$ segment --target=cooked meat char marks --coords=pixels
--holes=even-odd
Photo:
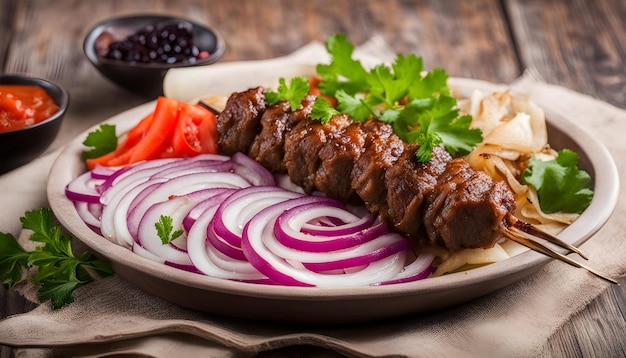
[[[293,183],[302,187],[307,193],[311,193],[316,189],[315,185],[316,175],[321,165],[320,151],[324,145],[340,132],[344,128],[351,124],[352,120],[346,115],[336,115],[326,124],[313,120],[307,120],[299,122],[285,137],[285,152],[284,163],[287,169],[288,175]]]
[[[260,130],[260,121],[266,107],[266,102],[263,87],[257,87],[243,92],[233,93],[227,101],[225,108],[218,117],[217,125],[218,133],[218,147],[220,152],[227,155],[231,155],[237,152],[247,153],[255,138]]]
[[[438,179],[437,185],[427,196],[424,218],[424,223],[430,242],[437,245],[443,245],[454,251],[466,247],[488,247],[493,245],[501,235],[502,227],[505,217],[515,210],[515,198],[504,182],[494,180],[484,172],[473,170],[468,163],[461,159],[455,159],[448,163],[443,173]],[[464,238],[460,242],[459,237]]]
[[[282,101],[265,109],[260,120],[261,128],[260,132],[255,138],[250,148],[248,155],[256,160],[270,171],[277,173],[287,173],[287,169],[284,163],[285,147],[285,137],[295,126],[309,115],[315,98],[314,96],[307,96],[302,103],[302,108],[292,112],[290,109],[290,103],[286,101]]]
[[[491,247],[498,238],[505,218],[515,211],[515,199],[505,183],[495,181],[485,173],[475,171],[462,159],[454,159],[441,147],[434,148],[431,160],[427,163],[417,163],[415,153],[419,145],[403,143],[393,132],[391,126],[377,121],[355,122],[345,115],[337,115],[327,124],[307,118],[311,98],[306,99],[303,111],[291,113],[290,107],[283,103],[266,108],[262,93],[257,88],[230,96],[224,111],[218,117],[218,129],[220,149],[225,155],[238,151],[248,154],[274,172],[287,173],[292,181],[309,193],[319,190],[329,196],[348,201],[357,196],[372,213],[378,214],[397,231],[416,239],[426,239],[431,243],[445,246],[451,250],[466,248]],[[281,153],[281,142],[284,155],[282,163],[278,163]],[[273,137],[272,130],[279,132]]]
[[[404,151],[405,143],[393,132],[393,128],[388,124],[375,120],[370,120],[363,124],[362,129],[364,136],[363,148],[359,157],[355,158],[353,169],[351,176],[351,185],[371,213],[379,214],[383,220],[388,221],[387,186],[385,180],[385,174],[388,169],[393,166]]]
[[[340,200],[344,202],[354,202],[359,199],[354,189],[353,189],[351,180],[355,161],[359,158],[363,150],[364,138],[361,123],[353,122],[341,129],[331,137],[327,138],[327,142],[322,146],[319,152],[319,156],[321,163],[314,177],[314,185],[317,190],[326,193],[326,195]]]
[[[395,164],[388,168],[385,174],[385,181],[387,189],[386,200],[388,207],[388,220],[396,230],[412,236],[418,236],[423,223],[423,211],[425,197],[434,190],[438,183],[438,179],[444,171],[448,162],[452,159],[451,155],[441,147],[433,148],[431,159],[428,163],[419,163],[415,154],[419,146],[415,143],[407,144],[404,151]]]

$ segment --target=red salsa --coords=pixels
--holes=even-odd
[[[23,85],[0,85],[0,132],[6,132],[19,129],[36,124],[50,117],[59,110],[58,106],[45,90],[37,86]]]

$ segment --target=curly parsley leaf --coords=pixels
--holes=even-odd
[[[338,34],[328,37],[326,44],[327,51],[331,58],[330,64],[318,64],[316,67],[317,74],[322,78],[319,88],[322,94],[333,96],[338,90],[342,89],[347,93],[352,95],[357,93],[368,87],[368,81],[369,75],[363,66],[360,61],[352,59],[354,48],[353,44],[349,42],[345,34]]]
[[[172,241],[179,237],[183,234],[183,230],[179,229],[175,231],[173,229],[173,221],[172,217],[168,216],[161,215],[159,221],[155,222],[155,227],[158,235],[161,240],[162,244],[167,244]]]
[[[428,72],[424,71],[422,59],[412,54],[407,56],[397,55],[391,66],[379,64],[367,72],[359,61],[352,59],[354,47],[343,34],[337,34],[327,39],[327,48],[331,58],[330,64],[317,66],[318,75],[323,79],[319,86],[322,94],[337,98],[337,111],[350,115],[354,120],[364,121],[371,117],[392,125],[396,134],[406,142],[416,142],[420,144],[417,156],[419,161],[426,162],[430,160],[432,150],[435,146],[442,145],[453,155],[467,154],[482,141],[482,131],[471,128],[471,116],[461,116],[447,85],[448,76],[444,70],[436,68]],[[318,116],[324,120],[329,120],[328,115],[331,111],[325,110],[326,116]]]
[[[0,278],[4,284],[9,286],[19,281],[23,275],[23,271],[35,267],[37,268],[31,279],[34,284],[40,286],[38,294],[41,302],[50,300],[53,308],[57,309],[73,301],[72,292],[77,288],[99,277],[111,276],[113,272],[108,262],[99,260],[88,251],[78,256],[74,255],[71,243],[71,237],[62,233],[60,227],[55,225],[52,210],[48,208],[43,208],[37,210],[29,211],[20,219],[23,228],[33,232],[29,239],[43,244],[31,251],[24,250],[12,235],[0,233]]]
[[[13,235],[4,233],[0,233],[0,278],[4,287],[10,287],[22,280],[23,269],[27,268],[28,259],[30,254],[19,244]]]
[[[455,108],[456,102],[454,98],[444,95],[430,101],[417,100],[406,107],[405,112],[401,113],[401,119],[394,128],[400,137],[409,142],[416,142],[420,144],[417,155],[419,161],[427,162],[434,147],[442,144],[447,151],[454,155],[461,155],[469,153],[477,143],[482,142],[482,133],[480,129],[470,129],[472,118],[468,115],[459,116],[459,110]]]
[[[106,124],[101,124],[98,129],[89,133],[83,143],[83,145],[92,148],[82,152],[83,159],[95,158],[113,151],[117,148],[118,142],[118,137],[117,137],[114,125]]]
[[[522,174],[522,182],[535,188],[537,192],[541,209],[546,213],[552,213],[561,211],[572,213],[580,213],[588,207],[593,197],[593,192],[590,188],[591,182],[591,178],[588,173],[578,168],[578,154],[568,149],[564,149],[558,152],[558,156],[554,160],[543,161],[535,156],[531,156],[528,161],[528,167]]]
[[[268,89],[265,92],[266,101],[269,106],[277,103],[282,100],[287,100],[290,104],[291,110],[294,111],[302,107],[302,101],[309,91],[310,86],[307,77],[295,77],[290,80],[288,86],[285,79],[286,78],[279,78],[279,85],[276,92]]]
[[[321,97],[317,97],[314,102],[313,106],[309,115],[310,118],[321,121],[323,124],[327,124],[333,116],[337,115],[341,113],[336,109],[326,100]]]
[[[359,121],[364,121],[371,117],[373,113],[371,108],[379,102],[373,101],[371,97],[367,97],[363,99],[360,99],[350,95],[343,90],[340,90],[335,93],[335,97],[337,98],[337,108],[339,112],[347,114],[351,116],[354,120]]]

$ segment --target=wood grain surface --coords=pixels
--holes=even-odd
[[[1,0],[0,5],[0,72],[32,74],[53,80],[68,89],[72,98],[72,105],[68,117],[74,122],[74,131],[62,131],[61,139],[70,139],[86,128],[124,110],[134,107],[150,99],[120,89],[103,78],[90,65],[82,53],[82,41],[89,28],[107,17],[137,13],[167,13],[197,20],[217,29],[225,38],[227,49],[221,61],[266,59],[287,54],[312,41],[324,41],[328,35],[343,31],[357,45],[376,35],[382,36],[394,51],[422,55],[427,68],[444,67],[451,76],[468,77],[504,83],[514,80],[527,68],[534,68],[547,82],[565,86],[626,109],[626,4],[625,0],[478,0],[472,1],[366,0],[263,0],[214,0],[210,1],[124,0],[83,1],[77,0]],[[621,286],[612,286],[552,336],[545,345],[543,357],[626,357],[626,279],[620,278]],[[340,355],[334,352],[314,347],[299,346],[261,353],[260,357],[331,357]],[[0,317],[30,310],[33,306],[11,290],[0,288]],[[7,347],[0,347],[0,357],[12,356],[13,352]]]

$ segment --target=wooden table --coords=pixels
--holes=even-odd
[[[527,68],[534,67],[548,83],[560,84],[626,109],[626,27],[622,24],[626,14],[626,3],[622,0],[528,0],[422,1],[405,0],[389,1],[286,0],[246,1],[218,0],[210,1],[122,0],[92,1],[64,0],[1,0],[0,5],[0,70],[5,73],[27,73],[47,78],[63,85],[71,94],[72,104],[68,118],[74,121],[84,121],[84,128],[148,100],[120,89],[101,77],[90,65],[82,54],[82,39],[89,27],[106,17],[139,12],[157,12],[184,16],[207,24],[219,30],[225,38],[228,48],[221,61],[266,59],[287,54],[311,41],[323,41],[328,35],[343,31],[357,45],[376,35],[382,36],[395,52],[422,55],[427,67],[444,67],[451,76],[470,77],[497,82],[511,82]],[[626,356],[626,278],[621,278],[622,286],[613,286],[591,303],[548,340],[544,352],[545,357],[559,356],[576,357],[586,356],[613,357]],[[12,291],[0,288],[0,317],[26,311],[34,307]],[[312,347],[293,347],[261,354],[265,357],[302,356],[338,356],[332,352]],[[63,131],[58,142],[74,137],[78,133]],[[10,356],[11,351],[3,346],[0,356]]]

